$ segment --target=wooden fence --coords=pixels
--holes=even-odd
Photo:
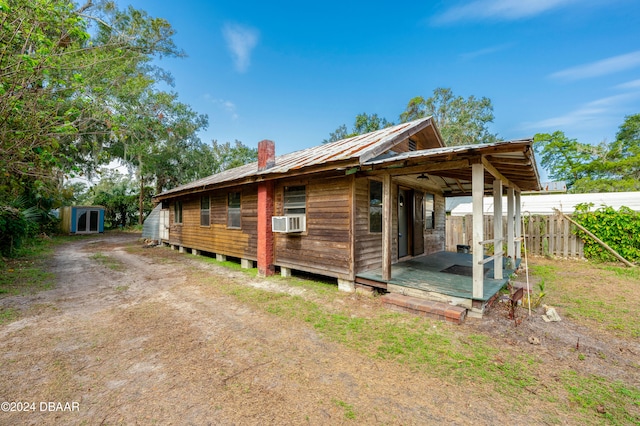
[[[583,241],[574,234],[575,225],[557,215],[537,216],[525,216],[526,242],[526,248],[529,254],[540,255],[548,255],[569,258],[584,258]],[[446,222],[446,251],[456,251],[458,245],[471,245],[472,233],[472,215],[465,216],[448,216]],[[493,239],[493,216],[484,215],[484,240]],[[507,236],[506,225],[507,219],[503,217],[503,236]]]

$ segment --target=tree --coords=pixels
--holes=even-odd
[[[333,142],[351,137],[349,133],[345,124],[341,124],[334,132],[331,132],[328,139],[323,140],[322,144]]]
[[[490,133],[487,126],[494,119],[493,108],[490,99],[483,97],[479,99],[472,95],[465,99],[460,96],[455,96],[450,88],[436,88],[430,98],[425,99],[421,96],[414,97],[409,102],[405,110],[400,116],[400,122],[407,122],[428,116],[432,116],[440,131],[446,146],[452,146],[479,143],[491,143],[497,140],[496,135]]]
[[[637,188],[640,177],[640,113],[635,115],[626,116],[624,122],[620,127],[615,140],[611,145],[609,151],[609,165],[612,170],[620,179]]]
[[[552,179],[566,181],[568,189],[572,192],[612,192],[640,190],[640,113],[626,117],[616,136],[616,140],[610,143],[603,142],[597,145],[585,144],[566,137],[563,132],[557,131],[551,134],[537,134],[534,138],[534,149],[539,156],[541,165],[549,171],[549,175]]]
[[[140,213],[136,207],[138,196],[138,182],[131,180],[129,176],[123,175],[116,170],[103,169],[100,181],[89,189],[85,197],[87,204],[94,205],[100,205],[105,207],[105,220],[106,226],[114,228],[120,226],[125,227],[134,223],[138,215],[152,210],[150,197],[146,197],[143,211]]]
[[[0,68],[2,75],[0,86],[0,191],[8,197],[29,186],[40,192],[55,191],[61,175],[94,170],[103,159],[102,145],[111,137],[114,91],[122,92],[134,84],[151,84],[161,73],[150,65],[154,55],[182,56],[172,41],[173,31],[166,20],[150,17],[144,12],[133,9],[119,10],[110,1],[93,4],[90,0],[80,8],[71,2],[59,0],[46,1],[11,0],[0,3],[0,18],[4,24],[0,35]]]
[[[569,139],[562,131],[557,131],[551,134],[536,134],[534,137],[534,147],[536,152],[540,157],[540,164],[547,169],[550,179],[566,181],[568,187],[573,187],[577,181],[589,176],[589,165],[593,160],[593,151],[592,147],[580,143],[575,139]]]
[[[339,126],[335,131],[331,133],[328,139],[323,140],[323,143],[328,143],[379,130],[388,127],[393,126],[393,123],[385,119],[380,117],[376,114],[361,113],[356,116],[351,132],[348,132],[346,125]]]
[[[211,145],[201,143],[195,149],[188,152],[188,157],[186,161],[188,165],[182,183],[203,178],[222,171],[252,162],[257,161],[257,149],[248,147],[241,142],[237,140],[232,144],[228,142],[222,144],[213,139]]]
[[[181,178],[184,173],[186,153],[195,148],[200,141],[196,134],[199,130],[206,127],[208,120],[206,116],[197,114],[187,105],[178,102],[176,94],[155,91],[148,87],[144,87],[139,93],[124,94],[117,99],[113,141],[109,148],[110,156],[120,159],[135,172],[140,186],[139,197],[139,219],[143,219],[143,203],[146,185],[154,184],[158,192],[181,183]]]

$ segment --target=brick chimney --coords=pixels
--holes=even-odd
[[[274,274],[274,245],[272,227],[272,218],[274,210],[274,184],[272,180],[259,182],[258,187],[257,245],[257,258],[258,274],[261,276],[269,276]],[[258,171],[262,171],[270,168],[275,165],[275,145],[273,141],[268,140],[264,140],[258,143]]]
[[[270,168],[275,165],[275,145],[273,141],[269,140],[261,140],[258,145],[258,171],[262,171]]]

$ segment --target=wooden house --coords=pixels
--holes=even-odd
[[[244,266],[251,266],[256,262],[260,274],[269,275],[279,270],[283,276],[296,270],[336,277],[340,289],[352,291],[358,286],[367,286],[457,305],[481,314],[488,300],[497,292],[483,265],[495,259],[484,260],[481,207],[472,252],[465,259],[445,255],[445,197],[472,194],[480,207],[485,193],[506,194],[513,222],[508,247],[512,260],[520,256],[515,243],[517,202],[521,190],[539,190],[539,181],[530,140],[523,140],[457,147],[444,147],[439,131],[430,117],[276,157],[273,141],[260,141],[258,162],[231,169],[164,192],[156,196],[167,214],[160,224],[162,241],[182,250],[214,253],[221,258],[228,256],[241,259]],[[441,272],[456,265],[470,276]],[[502,252],[495,273],[503,286]]]

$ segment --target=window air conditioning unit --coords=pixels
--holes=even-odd
[[[286,233],[303,232],[306,230],[306,216],[302,214],[302,215],[274,216],[272,218],[272,232]]]

